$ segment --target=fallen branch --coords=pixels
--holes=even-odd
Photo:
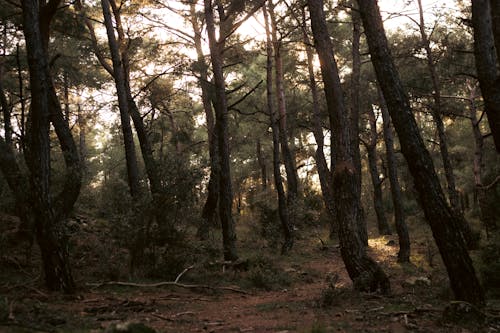
[[[88,286],[94,287],[94,289],[99,288],[106,286],[113,286],[111,285],[119,286],[123,286],[143,288],[155,288],[165,286],[173,286],[188,289],[199,289],[220,290],[229,291],[246,295],[250,295],[250,293],[240,289],[229,287],[215,287],[207,285],[195,284],[184,284],[173,281],[162,282],[154,283],[147,283],[145,284],[135,283],[116,281],[108,281],[110,282],[96,283],[87,283]]]
[[[176,278],[174,282],[177,283],[178,283],[181,277],[187,272],[193,268],[194,268],[194,265],[192,265],[188,267],[183,270]]]

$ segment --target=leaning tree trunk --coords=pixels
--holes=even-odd
[[[336,213],[341,254],[349,275],[353,282],[356,289],[374,291],[378,289],[385,293],[390,292],[390,281],[378,264],[366,254],[366,250],[363,241],[360,236],[357,223],[361,209],[359,199],[355,193],[357,185],[351,148],[350,129],[347,118],[347,111],[344,103],[342,90],[336,62],[334,58],[333,49],[326,25],[326,21],[322,0],[308,0],[311,22],[315,45],[320,61],[329,116],[333,119],[333,131],[336,153],[336,163],[334,174]]]
[[[500,27],[500,5],[496,4],[496,1],[484,0],[474,0],[472,3],[472,22],[474,30],[474,49],[476,68],[481,91],[484,99],[486,113],[497,152],[500,152],[500,90],[499,77],[497,68],[500,55],[500,51],[497,46],[500,46],[500,37],[498,34]],[[493,33],[493,26],[497,35]]]
[[[130,120],[125,82],[125,78],[118,43],[115,34],[111,15],[110,4],[108,0],[102,0],[101,2],[108,39],[109,46],[113,65],[112,72],[116,87],[118,100],[120,117],[124,143],[128,178],[129,190],[132,197],[136,197],[140,194],[139,173],[133,135]]]
[[[448,273],[453,291],[458,299],[480,305],[484,305],[484,295],[478,280],[464,241],[459,228],[461,217],[456,215],[448,205],[436,174],[431,156],[426,149],[410,106],[409,100],[406,94],[389,50],[388,44],[378,6],[376,0],[357,1],[359,6],[371,57],[382,92],[387,103],[388,109],[399,137],[402,152],[406,159],[422,204],[426,218],[430,225],[435,239]]]
[[[270,117],[273,143],[273,171],[275,186],[278,196],[278,211],[284,237],[285,240],[282,246],[282,254],[286,254],[293,246],[293,228],[290,222],[290,218],[288,206],[291,202],[287,202],[280,171],[280,130],[278,117],[274,108],[273,91],[272,83],[273,78],[272,74],[273,60],[273,51],[269,23],[267,8],[264,5],[263,10],[266,33],[267,40],[266,47],[266,52],[267,56],[266,61],[266,80],[267,102],[267,110]]]
[[[387,167],[390,185],[394,214],[394,220],[399,243],[398,262],[410,262],[411,245],[409,235],[408,228],[405,219],[404,209],[402,203],[403,201],[397,171],[397,163],[395,154],[393,133],[391,127],[391,119],[384,99],[380,89],[377,89],[379,97],[379,106],[382,114],[384,139],[386,150]]]
[[[351,132],[350,136],[351,142],[351,153],[355,169],[356,184],[355,193],[358,201],[361,202],[361,183],[362,179],[361,166],[361,160],[359,147],[360,143],[359,136],[359,117],[361,106],[360,98],[361,86],[361,56],[360,49],[361,27],[361,21],[358,10],[354,8],[351,11],[352,22],[353,26],[352,55],[351,94],[351,107],[349,115],[349,124]],[[368,245],[368,237],[366,221],[364,215],[363,207],[361,206],[361,210],[357,222],[359,232],[361,239],[366,246]]]
[[[220,174],[219,181],[219,211],[222,227],[224,256],[225,260],[238,260],[236,249],[236,237],[232,213],[232,194],[230,164],[229,138],[228,129],[228,113],[227,100],[225,90],[225,82],[223,72],[223,56],[220,42],[216,39],[214,18],[212,0],[204,0],[204,11],[207,29],[212,67],[214,78],[214,107],[216,116],[215,131],[217,136],[218,150],[218,158]],[[220,37],[225,39],[225,36]]]
[[[372,181],[374,191],[373,192],[373,196],[374,208],[376,213],[378,230],[380,235],[391,235],[392,233],[386,217],[383,205],[382,185],[382,181],[380,178],[377,163],[377,138],[376,117],[371,105],[368,109],[368,114],[370,134],[369,140],[365,145],[368,155],[369,171]]]
[[[190,18],[194,33],[193,40],[197,55],[197,66],[195,67],[198,71],[199,78],[198,80],[202,96],[202,103],[205,114],[207,125],[210,165],[210,176],[207,188],[207,197],[202,210],[202,215],[203,221],[198,228],[197,235],[200,239],[204,239],[208,238],[209,228],[218,225],[217,205],[218,203],[219,165],[217,157],[217,138],[215,132],[215,122],[212,107],[212,84],[208,80],[208,68],[203,51],[202,44],[202,29],[199,23],[196,13],[196,4],[193,0],[190,4]]]
[[[275,84],[276,88],[278,112],[279,112],[279,129],[281,150],[287,178],[288,208],[290,212],[289,216],[291,220],[291,224],[294,225],[296,217],[296,208],[298,196],[298,177],[294,157],[288,143],[287,115],[286,106],[284,84],[283,80],[284,76],[283,71],[283,61],[281,53],[282,45],[281,40],[278,39],[277,30],[277,22],[274,9],[273,0],[268,0],[268,4],[269,12],[272,43],[274,54]]]
[[[314,155],[324,203],[330,218],[330,237],[333,237],[336,227],[335,218],[335,214],[334,196],[332,186],[332,178],[329,170],[324,152],[324,138],[319,99],[319,95],[314,70],[313,60],[314,56],[313,51],[312,44],[308,35],[306,19],[306,12],[304,7],[302,7],[302,18],[301,25],[303,37],[303,41],[306,49],[307,63],[309,78],[309,87],[311,90],[313,114],[312,116],[313,132],[317,147]]]
[[[448,149],[448,142],[441,114],[442,114],[441,85],[434,58],[431,47],[431,42],[425,29],[424,14],[421,0],[418,0],[419,12],[420,19],[419,24],[420,32],[423,45],[426,52],[427,64],[431,79],[433,91],[433,98],[434,102],[431,108],[431,112],[438,134],[440,151],[447,184],[448,196],[452,208],[458,214],[463,215],[463,211],[461,207],[459,193],[456,188],[455,183],[455,177],[453,173],[453,169]],[[469,248],[475,248],[479,244],[474,239],[473,232],[468,222],[464,218],[459,220],[465,224],[459,226]]]

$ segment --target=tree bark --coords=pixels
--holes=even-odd
[[[66,218],[79,194],[81,182],[81,174],[73,138],[66,123],[60,123],[63,118],[62,111],[51,79],[47,57],[50,23],[60,1],[51,1],[39,8],[37,1],[25,0],[22,2],[23,16],[23,28],[25,36],[30,76],[31,94],[31,107],[29,133],[29,147],[27,160],[31,173],[30,185],[31,191],[27,203],[32,202],[32,214],[35,224],[37,240],[40,247],[45,277],[45,284],[51,290],[62,290],[69,293],[74,292],[75,286],[70,267],[67,240],[62,223],[62,219]],[[54,125],[65,159],[67,170],[66,179],[63,190],[56,198],[52,198],[50,186],[50,121]]]
[[[214,106],[216,117],[215,130],[217,134],[218,152],[218,158],[220,174],[219,181],[219,212],[222,226],[224,259],[232,261],[238,259],[236,248],[236,237],[232,213],[232,199],[233,199],[231,182],[228,119],[227,97],[225,91],[225,82],[223,72],[223,52],[220,41],[216,40],[215,27],[212,0],[204,0],[204,11],[209,42],[210,54],[214,79]],[[225,38],[225,34],[220,37]]]
[[[472,22],[474,30],[474,51],[477,74],[481,90],[485,104],[485,108],[494,142],[497,152],[500,153],[500,79],[497,68],[500,51],[494,46],[500,44],[500,35],[493,36],[493,21],[495,24],[495,32],[499,32],[499,22],[498,13],[500,10],[498,5],[494,1],[486,0],[474,0],[472,3]],[[496,20],[492,20],[492,12]],[[489,3],[495,3],[492,7]]]
[[[140,193],[139,172],[138,170],[137,159],[130,120],[128,98],[126,90],[125,75],[124,71],[118,43],[115,35],[109,1],[103,0],[101,2],[104,19],[112,61],[113,68],[113,77],[116,85],[120,117],[124,143],[129,187],[130,193],[133,198],[137,198]]]
[[[355,289],[375,291],[379,289],[385,293],[390,292],[390,281],[378,264],[366,254],[366,249],[360,236],[357,223],[361,210],[360,203],[355,193],[356,189],[356,179],[352,154],[351,135],[337,65],[334,57],[332,44],[328,33],[322,0],[308,0],[310,15],[315,47],[319,57],[324,84],[324,88],[329,115],[333,123],[332,130],[335,142],[336,158],[334,177],[336,213],[341,254],[349,275],[353,281]]]
[[[314,157],[315,159],[323,200],[330,218],[330,236],[334,235],[336,227],[335,218],[335,201],[332,187],[333,185],[332,175],[329,170],[324,152],[324,138],[319,99],[318,89],[314,71],[313,59],[314,55],[312,45],[307,31],[306,12],[304,7],[302,7],[302,20],[301,25],[303,37],[303,41],[306,49],[307,63],[309,78],[309,87],[311,90],[313,116],[312,114],[313,132],[317,146]]]
[[[376,0],[357,1],[359,6],[371,57],[382,92],[387,103],[388,109],[399,137],[402,152],[406,159],[422,204],[426,218],[429,223],[449,276],[452,288],[457,298],[478,305],[484,305],[484,295],[478,280],[463,238],[459,230],[460,221],[461,217],[456,215],[447,203],[434,168],[432,159],[421,137],[407,97],[390,53],[378,6]]]
[[[371,106],[369,106],[367,114],[368,114],[370,133],[370,139],[365,145],[368,154],[369,170],[372,181],[374,191],[373,192],[373,196],[374,208],[376,213],[378,230],[380,235],[391,235],[392,233],[386,217],[383,205],[382,185],[382,181],[380,178],[377,163],[377,136],[376,119],[375,114]]]
[[[361,21],[358,10],[354,6],[351,11],[351,15],[353,27],[352,42],[352,63],[351,86],[351,107],[349,115],[349,124],[351,132],[351,152],[354,165],[356,182],[355,193],[358,201],[361,202],[361,182],[362,178],[361,169],[361,160],[359,147],[360,143],[359,136],[359,117],[361,105],[360,100],[360,96],[361,86],[360,82],[361,78],[361,58],[360,49],[361,27]],[[360,205],[361,210],[357,220],[359,233],[362,241],[367,247],[368,244],[368,236],[366,222],[364,215],[363,207]]]
[[[410,262],[411,244],[407,225],[405,219],[404,209],[402,204],[403,200],[397,172],[397,166],[396,155],[394,149],[394,141],[389,112],[381,91],[377,88],[379,97],[379,104],[383,120],[383,127],[384,139],[386,150],[387,167],[394,212],[394,219],[399,243],[398,262]]]
[[[433,90],[433,104],[431,108],[431,112],[438,134],[440,151],[447,183],[448,197],[452,208],[459,214],[463,214],[460,203],[459,193],[456,189],[455,182],[455,178],[453,173],[453,169],[448,150],[448,143],[442,118],[441,116],[442,112],[441,87],[440,79],[436,69],[434,58],[431,47],[431,41],[430,41],[425,28],[424,14],[422,4],[422,0],[418,0],[419,14],[419,27],[422,43],[426,54],[427,66],[430,74]],[[467,240],[472,236],[466,234],[471,233],[470,228],[467,224],[462,231]]]
[[[268,0],[268,4],[270,23],[271,36],[274,55],[275,83],[277,99],[277,104],[279,115],[279,134],[282,156],[287,178],[287,195],[290,223],[295,225],[297,198],[298,200],[298,179],[295,160],[288,143],[287,114],[286,108],[285,91],[283,80],[283,61],[281,52],[282,44],[280,39],[278,39],[277,23],[274,8],[273,0]]]
[[[210,165],[210,176],[207,188],[207,197],[202,212],[203,221],[199,227],[197,234],[200,239],[205,239],[208,237],[209,227],[218,225],[217,205],[218,201],[219,165],[217,157],[217,139],[215,131],[215,121],[212,107],[213,93],[213,87],[208,80],[208,68],[203,51],[202,44],[202,30],[196,14],[196,1],[190,1],[190,18],[194,33],[194,44],[197,55],[197,60],[195,68],[199,76],[198,82],[201,89],[203,107],[207,124]]]
[[[261,176],[261,181],[262,189],[265,190],[267,189],[267,170],[266,161],[263,155],[260,138],[257,139],[256,147],[256,151],[257,161],[259,165]]]
[[[280,171],[280,127],[277,113],[274,107],[273,86],[273,77],[272,73],[273,65],[273,50],[272,43],[269,20],[268,10],[264,5],[263,10],[266,33],[267,40],[266,47],[267,60],[266,61],[266,81],[267,103],[267,110],[270,118],[273,142],[273,171],[275,186],[278,196],[278,211],[284,237],[285,240],[282,246],[282,254],[286,254],[293,246],[293,228],[290,222],[290,219],[288,206],[291,202],[287,202]]]

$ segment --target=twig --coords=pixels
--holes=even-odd
[[[136,287],[143,288],[155,288],[165,286],[173,286],[188,289],[201,289],[218,290],[222,290],[249,295],[251,294],[243,290],[229,287],[213,287],[208,285],[194,284],[183,284],[176,282],[171,281],[155,283],[145,284],[124,282],[118,281],[108,281],[110,282],[96,283],[87,283],[87,285],[95,288],[99,288],[105,286],[109,286],[113,285],[122,286]]]
[[[192,265],[188,267],[183,270],[176,278],[174,282],[177,283],[178,283],[180,278],[187,272],[193,268],[194,268],[194,265]]]

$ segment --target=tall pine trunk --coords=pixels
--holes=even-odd
[[[403,200],[397,172],[397,164],[394,146],[394,139],[391,127],[391,119],[381,91],[378,88],[379,102],[379,106],[382,114],[384,139],[386,151],[387,166],[394,212],[394,220],[399,243],[398,262],[409,262],[410,260],[411,246],[408,229],[405,219],[403,204]]]
[[[356,174],[352,153],[352,148],[350,134],[351,129],[349,125],[337,65],[334,57],[332,44],[328,33],[322,0],[308,0],[311,22],[315,45],[320,61],[329,116],[332,120],[333,124],[332,130],[334,137],[336,156],[334,175],[336,214],[341,255],[349,275],[353,281],[355,289],[375,291],[379,289],[386,294],[390,291],[390,284],[389,279],[377,263],[366,254],[366,248],[362,239],[359,234],[358,221],[361,211],[360,202],[356,194]]]
[[[293,227],[290,222],[289,207],[290,201],[287,202],[280,171],[280,127],[277,113],[274,107],[273,88],[273,77],[272,73],[273,65],[273,52],[271,36],[269,24],[269,16],[265,5],[263,9],[267,41],[266,46],[266,81],[267,103],[267,111],[270,117],[273,143],[273,171],[275,186],[278,196],[278,211],[284,237],[285,240],[282,246],[282,254],[286,254],[293,246]]]
[[[223,52],[222,48],[223,44],[218,41],[216,37],[212,0],[204,0],[204,11],[209,42],[210,54],[214,79],[214,106],[216,117],[215,130],[217,137],[218,158],[220,174],[219,181],[219,212],[222,226],[224,259],[232,261],[238,259],[236,248],[236,237],[232,213],[232,202],[233,198],[231,182],[229,142],[228,123],[228,114],[227,99],[225,89],[225,82],[223,72]],[[221,36],[222,39],[227,36]]]
[[[484,305],[484,295],[478,280],[470,257],[467,251],[467,247],[459,230],[460,218],[448,205],[445,198],[430,155],[426,148],[421,136],[406,94],[389,50],[388,44],[378,6],[376,0],[357,1],[359,6],[371,57],[382,92],[387,103],[388,109],[399,137],[402,152],[406,159],[422,204],[426,218],[430,225],[444,263],[447,269],[453,291],[458,299],[480,305]]]

